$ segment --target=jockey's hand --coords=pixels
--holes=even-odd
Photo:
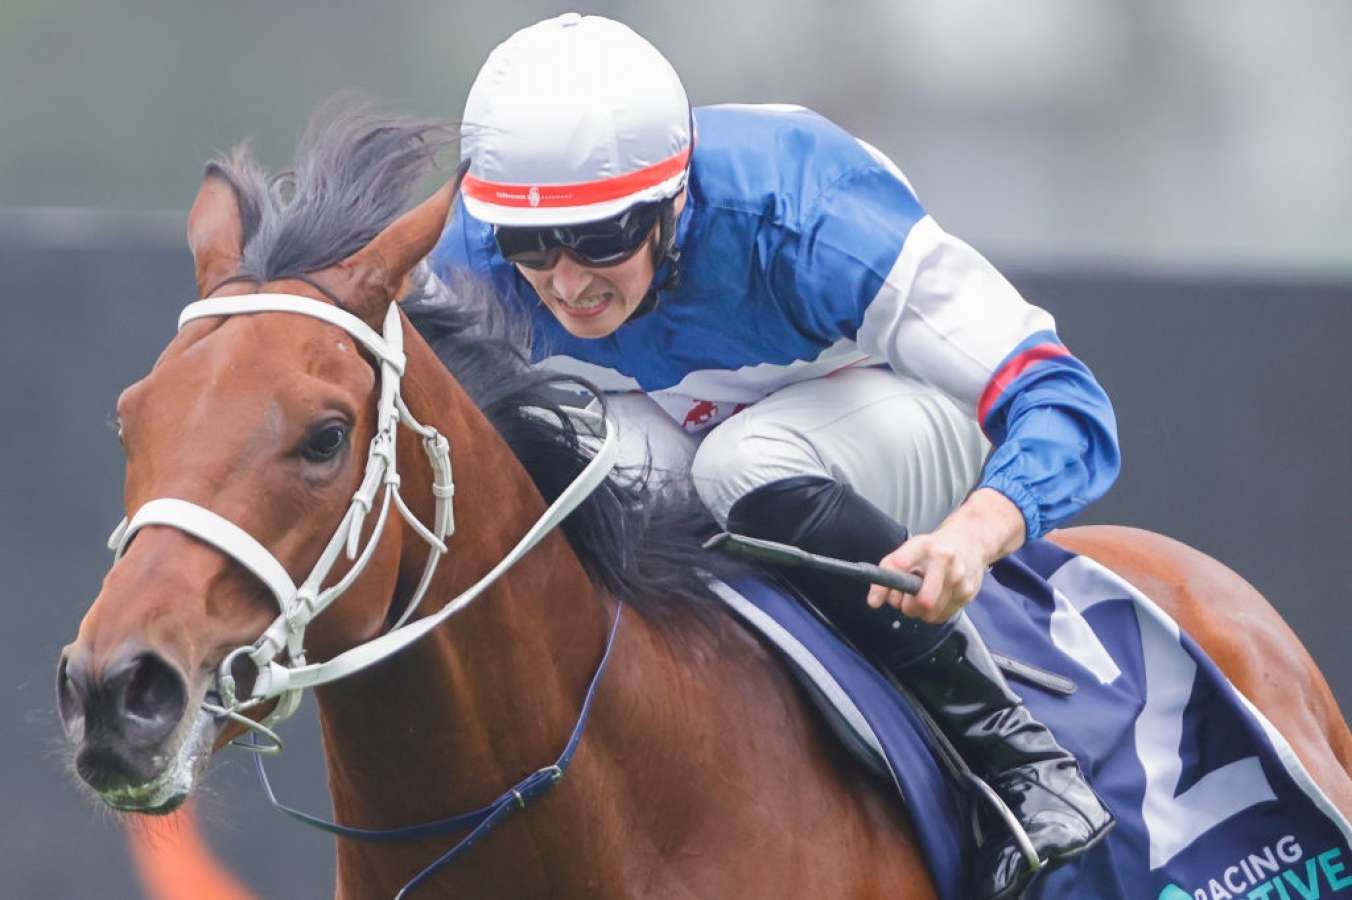
[[[867,603],[876,608],[887,602],[908,616],[932,623],[946,622],[960,611],[976,594],[988,566],[1017,549],[1025,540],[1025,522],[1018,508],[1002,494],[992,489],[984,488],[976,491],[932,533],[911,536],[904,544],[881,561],[879,566],[901,572],[912,572],[923,577],[922,589],[915,596],[876,585],[870,588]]]

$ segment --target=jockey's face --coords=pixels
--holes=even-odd
[[[648,292],[656,272],[652,249],[659,227],[655,226],[637,252],[619,264],[593,268],[567,252],[560,254],[558,261],[551,269],[538,270],[516,265],[517,270],[531,285],[544,304],[556,317],[568,332],[579,338],[599,339],[610,335],[632,315]],[[678,216],[685,202],[684,190],[676,200],[674,208]]]

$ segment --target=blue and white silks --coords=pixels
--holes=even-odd
[[[587,378],[605,391],[644,391],[689,430],[709,428],[781,387],[855,365],[885,365],[938,387],[978,421],[995,446],[980,483],[999,490],[1021,509],[1029,537],[1041,536],[1107,490],[1120,468],[1115,419],[1108,399],[1087,368],[1059,342],[1051,315],[1029,304],[977,251],[942,230],[921,206],[905,177],[880,152],[802,107],[729,105],[696,109],[697,134],[687,201],[678,222],[680,283],[662,292],[656,309],[599,340],[575,339],[543,308],[528,282],[498,253],[490,226],[474,219],[459,204],[430,262],[448,284],[465,275],[485,282],[531,321],[535,362]]]

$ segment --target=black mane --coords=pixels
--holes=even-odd
[[[422,265],[418,292],[402,304],[412,323],[506,441],[548,501],[558,496],[592,458],[585,436],[577,431],[565,414],[564,405],[579,406],[604,397],[584,379],[530,367],[527,327],[513,318],[487,287],[465,280],[448,289]],[[562,530],[593,580],[649,617],[662,622],[683,611],[708,612],[718,604],[700,572],[729,578],[744,570],[740,565],[702,549],[703,540],[719,529],[692,489],[659,488],[646,465],[617,471],[564,521]]]
[[[405,208],[415,185],[436,166],[436,157],[454,143],[455,129],[448,123],[378,114],[351,95],[340,95],[323,104],[305,128],[292,169],[272,176],[254,161],[244,145],[208,164],[207,173],[225,178],[234,189],[241,212],[245,244],[239,274],[266,281],[313,272],[335,264],[367,244]],[[468,282],[448,290],[424,264],[416,271],[415,288],[402,304],[414,324],[510,446],[547,500],[555,499],[592,457],[562,408],[564,395],[582,396],[584,404],[600,393],[584,380],[532,369],[524,330],[484,288]],[[612,476],[564,521],[562,529],[593,581],[658,621],[685,610],[702,614],[717,607],[699,570],[728,577],[740,570],[735,564],[701,550],[701,540],[716,527],[692,491],[657,490],[643,467]]]
[[[373,240],[407,205],[415,184],[436,168],[437,157],[455,144],[455,129],[448,122],[381,114],[355,95],[343,93],[323,103],[312,116],[300,140],[292,169],[271,175],[253,159],[245,143],[209,162],[205,174],[223,177],[235,190],[243,226],[244,250],[239,275],[270,281],[320,270],[340,262]]]

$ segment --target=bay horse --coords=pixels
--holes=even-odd
[[[339,823],[373,829],[411,825],[474,808],[559,756],[615,626],[615,643],[581,746],[565,781],[434,875],[428,895],[488,897],[886,897],[919,900],[936,896],[904,810],[839,750],[775,655],[719,609],[696,570],[719,565],[700,554],[702,514],[688,497],[651,491],[638,476],[610,479],[473,603],[396,655],[316,690],[333,811]],[[239,153],[210,165],[187,222],[199,298],[277,293],[343,309],[375,330],[392,320],[407,356],[399,389],[410,416],[450,439],[456,528],[413,621],[433,615],[493,567],[587,463],[592,447],[563,416],[550,390],[567,379],[529,369],[518,345],[458,314],[426,312],[419,332],[395,300],[418,288],[410,274],[437,241],[454,202],[451,184],[401,216],[397,212],[447,136],[432,123],[340,110],[307,130],[293,175],[272,182]],[[128,515],[157,497],[183,498],[231,521],[275,555],[294,584],[319,560],[363,479],[366,447],[376,432],[381,365],[350,331],[308,314],[204,315],[185,324],[145,377],[118,399]],[[149,524],[125,548],[59,661],[58,704],[78,776],[110,807],[146,815],[170,812],[192,794],[213,751],[246,730],[238,721],[218,716],[221,661],[271,627],[277,608],[264,583],[229,555],[177,527]],[[1352,738],[1327,685],[1295,635],[1256,590],[1218,562],[1163,536],[1123,528],[1089,527],[1056,532],[1053,541],[1105,564],[1163,606],[1284,734],[1336,808],[1352,817]],[[328,661],[398,624],[432,551],[410,522],[392,514],[349,591],[314,619],[304,643],[307,659]],[[338,839],[338,898],[390,897],[447,848],[443,838],[380,844]],[[415,431],[398,430],[398,486],[425,531],[437,518],[437,475]],[[341,557],[329,581],[352,571]]]

